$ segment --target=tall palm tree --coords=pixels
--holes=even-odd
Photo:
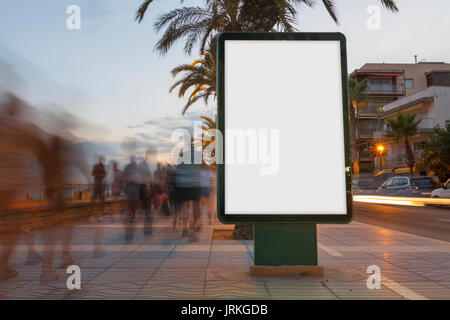
[[[254,0],[205,0],[205,7],[185,7],[173,10],[160,16],[154,26],[157,32],[167,27],[163,35],[156,45],[155,49],[162,54],[166,53],[176,41],[182,38],[186,38],[184,48],[186,52],[190,54],[195,44],[200,40],[200,52],[204,51],[208,39],[223,31],[271,31],[275,29],[279,31],[295,31],[297,6],[304,5],[312,8],[315,4],[315,0],[266,0],[262,1]],[[236,225],[232,237],[239,239],[252,239],[252,225]],[[334,0],[321,0],[334,22],[338,23],[338,19]],[[154,0],[144,0],[137,12],[135,17],[138,22],[142,21],[149,6]],[[399,11],[394,0],[380,0],[384,6],[394,12]]]
[[[416,114],[408,113],[404,114],[399,112],[395,119],[389,120],[387,121],[388,125],[388,129],[386,135],[387,137],[392,138],[397,142],[403,140],[404,140],[405,151],[406,157],[406,163],[410,170],[410,175],[412,175],[415,165],[415,161],[409,141],[409,139],[417,134],[418,126],[421,120],[415,120]]]
[[[216,97],[216,42],[213,38],[210,43],[209,49],[202,53],[202,58],[196,60],[189,64],[184,64],[176,67],[172,70],[172,74],[175,78],[178,74],[183,74],[183,77],[177,81],[171,86],[170,91],[171,93],[175,88],[179,87],[178,97],[183,97],[189,89],[193,88],[183,109],[182,113],[183,115],[191,105],[203,97],[206,105],[210,96]]]
[[[359,148],[358,144],[359,132],[358,133],[359,127],[358,122],[359,104],[364,101],[366,101],[368,96],[367,93],[368,86],[364,83],[360,84],[353,78],[349,77],[348,84],[349,82],[349,92],[350,114],[351,129],[352,147],[352,156],[354,172],[355,174],[359,174]]]
[[[165,28],[163,35],[156,45],[155,49],[162,54],[166,53],[177,40],[185,37],[185,51],[190,54],[196,42],[200,41],[200,49],[202,53],[209,37],[223,31],[297,31],[295,26],[298,22],[296,15],[298,7],[303,6],[314,7],[316,1],[310,0],[205,0],[205,7],[186,7],[178,8],[160,16],[154,26],[157,32]],[[322,3],[334,21],[339,24],[336,8],[335,0],[321,0]],[[135,18],[139,23],[142,21],[149,6],[155,0],[144,0],[138,9]],[[386,8],[394,12],[398,10],[395,0],[379,0]]]

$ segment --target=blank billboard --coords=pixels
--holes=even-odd
[[[263,221],[269,217],[271,221],[290,221],[301,220],[320,221],[322,216],[330,221],[349,220],[349,165],[346,161],[346,148],[348,144],[345,127],[347,119],[346,69],[345,60],[345,38],[338,34],[317,34],[322,37],[312,37],[307,34],[287,34],[298,36],[286,38],[286,34],[249,34],[243,37],[237,33],[229,34],[224,33],[219,39],[219,126],[223,134],[223,165],[219,166],[219,181],[222,185],[219,189],[219,217],[226,222],[243,220],[252,221]]]

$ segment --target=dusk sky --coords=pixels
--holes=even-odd
[[[141,25],[134,21],[135,12],[142,0],[62,0],[54,1],[0,0],[0,86],[17,93],[35,106],[59,105],[86,123],[77,133],[80,137],[94,142],[118,144],[128,137],[162,144],[169,140],[171,131],[176,127],[187,126],[201,114],[214,115],[215,103],[212,99],[209,107],[199,102],[184,118],[180,114],[185,101],[167,91],[174,80],[169,72],[174,66],[194,60],[197,56],[196,52],[190,57],[183,53],[181,40],[167,55],[160,56],[152,50],[160,36],[152,28],[158,15],[180,6],[180,1],[155,0]],[[415,53],[420,60],[450,62],[450,21],[442,18],[442,12],[450,12],[450,0],[397,0],[400,13],[394,14],[382,8],[381,30],[369,30],[365,24],[369,16],[366,11],[369,5],[381,5],[377,0],[337,0],[337,5],[341,24],[336,26],[320,3],[314,9],[303,7],[299,10],[299,30],[307,32],[328,31],[339,31],[346,35],[348,43],[348,56],[349,72],[368,62],[382,62],[413,63]],[[66,25],[66,9],[71,3],[81,7],[81,30],[67,30]],[[185,0],[183,6],[202,5],[203,0]]]

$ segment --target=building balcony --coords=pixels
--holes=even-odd
[[[375,117],[384,111],[382,106],[374,106],[364,105],[366,106],[362,106],[358,107],[358,118],[363,118],[367,117],[371,118]]]
[[[368,95],[371,96],[403,96],[407,93],[405,93],[405,89],[403,86],[389,85],[375,86],[370,85],[367,91]]]
[[[370,153],[369,154],[365,153],[360,153],[359,156],[359,160],[362,162],[372,162],[374,159],[374,155]]]
[[[436,118],[422,118],[420,123],[418,125],[418,131],[421,132],[430,132],[434,131],[434,129],[438,124],[438,122]]]
[[[435,118],[422,118],[419,124],[418,125],[418,133],[429,133],[433,132],[435,127],[439,124],[438,120]],[[387,124],[384,124],[383,128],[381,129],[374,130],[372,136],[374,140],[379,140],[384,139],[387,131]]]
[[[369,140],[373,139],[373,134],[374,130],[372,129],[367,129],[361,128],[357,131],[359,131],[358,137],[361,141],[361,139],[365,140]]]

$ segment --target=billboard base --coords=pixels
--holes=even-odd
[[[254,263],[255,267],[260,266],[318,266],[317,245],[317,235],[316,224],[302,223],[278,223],[274,224],[254,224]]]

